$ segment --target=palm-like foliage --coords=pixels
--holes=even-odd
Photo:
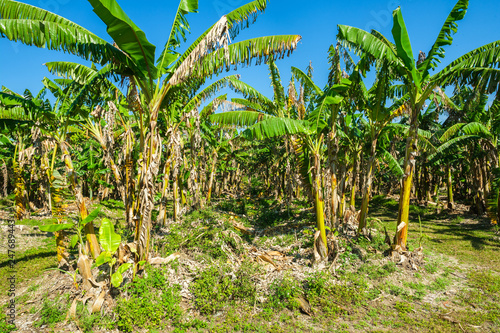
[[[113,72],[129,78],[129,101],[132,111],[136,112],[140,127],[140,148],[143,153],[142,169],[139,174],[141,186],[138,194],[136,238],[139,244],[139,259],[147,259],[152,205],[155,192],[153,181],[157,174],[161,157],[161,140],[157,127],[158,116],[163,107],[167,108],[175,102],[179,91],[186,89],[197,91],[207,78],[239,63],[248,63],[254,58],[259,61],[281,57],[295,48],[300,36],[281,36],[261,37],[229,45],[230,34],[234,37],[240,28],[249,24],[257,14],[265,9],[267,1],[257,0],[243,6],[224,16],[191,44],[182,55],[176,51],[189,28],[185,15],[197,11],[198,0],[180,0],[168,39],[159,57],[155,55],[156,47],[149,42],[144,32],[136,26],[115,1],[89,0],[99,18],[106,24],[108,34],[114,41],[113,45],[98,37],[82,27],[62,17],[29,5],[7,0],[0,2],[0,34],[4,37],[30,45],[69,52],[102,65],[111,64]],[[76,72],[80,68],[72,68]]]
[[[440,31],[436,40],[428,53],[429,57],[418,57],[422,60],[417,64],[414,60],[410,41],[400,8],[396,9],[393,13],[393,26],[392,33],[394,44],[377,32],[369,33],[360,29],[343,25],[339,25],[338,39],[348,46],[365,55],[377,59],[384,59],[400,75],[404,85],[404,90],[408,97],[408,107],[410,111],[410,130],[408,135],[404,167],[405,173],[400,200],[400,206],[397,225],[398,225],[397,245],[404,250],[406,246],[410,193],[415,166],[415,161],[418,137],[418,116],[428,98],[439,85],[448,84],[457,79],[466,81],[474,76],[470,73],[490,73],[499,62],[500,49],[497,42],[488,45],[468,53],[450,64],[437,73],[431,76],[430,71],[436,67],[439,59],[444,57],[444,51],[443,46],[451,44],[453,34],[457,29],[457,21],[463,19],[468,6],[468,0],[459,0],[453,8]]]

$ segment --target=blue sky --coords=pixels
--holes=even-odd
[[[392,25],[391,11],[400,6],[408,29],[415,57],[420,49],[427,53],[434,41],[444,21],[457,1],[451,0],[370,0],[347,1],[327,0],[308,1],[288,0],[271,0],[265,12],[258,17],[257,22],[241,32],[236,41],[261,36],[287,34],[300,34],[302,39],[293,55],[277,62],[285,87],[290,79],[290,67],[294,66],[304,69],[311,60],[314,68],[314,80],[321,88],[325,85],[328,73],[327,52],[329,45],[334,44],[338,24],[345,24],[368,30],[374,28],[390,38]],[[85,63],[82,59],[75,56],[22,45],[0,37],[0,84],[20,93],[27,88],[35,92],[42,88],[41,79],[51,76],[42,64],[51,61],[71,61]],[[463,54],[482,45],[500,39],[500,2],[496,0],[471,0],[465,19],[459,22],[459,27],[452,46],[447,48],[443,66]],[[143,30],[150,41],[157,46],[157,54],[160,53],[170,30],[171,24],[178,2],[174,0],[166,1],[144,1],[119,0],[118,2],[133,21]],[[101,37],[109,40],[105,26],[93,12],[89,2],[82,0],[30,0],[24,2],[47,9],[65,17],[83,26]],[[199,0],[199,13],[188,15],[192,33],[188,38],[186,46],[218,19],[222,15],[244,4],[247,0]],[[238,69],[242,80],[250,84],[268,96],[272,96],[267,68],[261,65]]]

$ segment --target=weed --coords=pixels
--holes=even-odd
[[[78,302],[76,311],[78,318],[78,326],[85,332],[92,332],[94,327],[99,326],[101,319],[100,313],[90,314],[89,313],[85,306],[80,302]]]
[[[481,271],[474,271],[469,274],[468,279],[469,277],[469,283],[474,287],[490,293],[496,293],[500,292],[500,276],[493,275],[491,272]]]
[[[329,288],[330,282],[332,278],[331,275],[323,271],[319,271],[310,275],[305,279],[304,284],[307,296],[311,298],[316,297],[321,297],[325,296],[329,294]]]
[[[195,303],[200,312],[209,314],[220,310],[226,305],[229,300],[246,300],[253,302],[256,296],[256,288],[251,277],[255,272],[256,266],[250,263],[244,263],[235,274],[231,274],[231,268],[228,266],[213,265],[200,272],[197,279],[191,284],[191,290],[195,296]]]
[[[359,279],[347,280],[333,285],[332,284],[331,291],[331,296],[333,300],[336,304],[358,304],[365,300],[365,291],[368,289],[364,281]],[[342,278],[345,279],[345,277]]]
[[[366,296],[368,300],[373,300],[380,296],[381,292],[379,289],[375,288],[372,288],[367,291],[367,296]]]
[[[240,199],[242,200],[226,201],[220,202],[217,206],[217,208],[223,211],[232,212],[238,214],[247,214],[246,205],[246,200],[244,199]]]
[[[437,263],[435,262],[431,263],[429,263],[424,266],[424,270],[425,269],[427,273],[433,274],[437,272],[439,267]]]
[[[15,330],[16,328],[16,326],[8,323],[7,320],[11,318],[7,318],[6,311],[6,305],[2,305],[0,313],[0,332],[11,332]]]
[[[269,304],[272,308],[279,309],[286,307],[293,309],[298,307],[297,301],[295,299],[303,294],[302,288],[299,282],[294,278],[286,274],[283,278],[274,280],[270,287],[270,291]]]
[[[43,303],[40,312],[40,319],[34,323],[34,327],[39,327],[43,325],[51,325],[62,321],[65,319],[68,306],[67,298],[59,297],[59,298],[52,300],[46,298]]]
[[[279,246],[283,247],[287,247],[291,245],[295,242],[295,235],[293,234],[283,234],[285,235],[281,235],[276,238],[276,244]]]
[[[373,280],[375,279],[379,279],[387,276],[396,271],[396,266],[394,262],[388,262],[382,266],[372,265],[363,265],[358,269],[358,273],[363,274],[364,274]]]
[[[289,214],[286,210],[284,211],[270,209],[266,209],[259,215],[255,221],[256,224],[261,227],[268,227],[277,225],[284,222],[289,219]]]
[[[441,290],[445,290],[446,288],[450,283],[450,282],[447,278],[443,277],[438,277],[431,283],[432,284],[428,286],[429,290],[437,290],[435,291]]]
[[[149,329],[158,327],[161,328],[166,324],[165,320],[170,320],[174,323],[179,322],[182,314],[182,310],[179,305],[181,300],[180,293],[180,287],[176,285],[170,285],[166,279],[162,270],[157,268],[146,267],[145,277],[136,279],[133,283],[126,286],[125,289],[130,295],[129,299],[123,298],[118,301],[115,310],[118,316],[117,324],[120,329],[127,332],[135,331],[136,327]]]
[[[404,283],[413,290],[414,291],[412,296],[411,297],[412,300],[422,300],[423,298],[426,294],[426,287],[424,284],[417,282]]]
[[[132,332],[136,329],[134,327],[151,329],[151,328],[156,327],[161,324],[164,314],[164,312],[161,305],[155,297],[156,295],[150,292],[148,292],[139,297],[140,296],[133,296],[129,299],[122,298],[117,303],[115,310],[119,317],[117,322],[118,328],[126,332]]]
[[[397,296],[407,296],[409,295],[407,291],[402,287],[395,285],[390,284],[388,285],[387,286],[387,292],[392,295]]]
[[[173,225],[170,230],[169,234],[162,238],[158,243],[159,248],[162,255],[166,256],[181,249],[192,250],[214,259],[227,259],[227,253],[222,249],[227,247],[237,254],[241,254],[243,249],[237,240],[234,232],[221,232],[221,228],[220,224],[215,217],[214,212],[209,209],[205,209],[200,211],[194,211],[187,216],[183,223]],[[204,220],[202,224],[195,228],[190,225],[196,222],[199,224],[200,220]]]
[[[397,311],[401,314],[402,313],[408,313],[414,310],[411,304],[403,301],[397,301],[394,306]]]
[[[40,286],[39,284],[35,284],[31,286],[27,289],[27,292],[35,292]]]
[[[410,205],[409,210],[409,212],[413,214],[418,216],[422,215],[423,216],[427,212],[427,208],[426,207],[422,207],[414,205]]]

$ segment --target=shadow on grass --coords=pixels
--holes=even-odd
[[[428,232],[437,235],[442,235],[443,237],[434,238],[433,241],[438,242],[444,242],[450,239],[450,236],[453,236],[461,238],[464,241],[470,242],[472,248],[478,251],[483,251],[487,247],[500,249],[500,244],[492,241],[491,236],[486,232],[493,230],[492,227],[488,227],[480,224],[472,225],[450,224],[442,223],[438,223],[439,229]],[[481,235],[474,234],[478,231],[485,232],[485,234],[480,236]]]
[[[23,262],[27,262],[33,260],[41,259],[49,257],[55,257],[58,253],[54,250],[47,250],[49,249],[41,251],[37,250],[35,250],[40,252],[32,253],[26,253],[20,257],[16,257],[15,261],[16,265]],[[5,260],[0,262],[0,269],[3,268],[8,267],[10,264],[10,259],[5,254]],[[29,250],[26,252],[34,252],[34,250]]]
[[[450,242],[453,238],[457,241],[469,242],[473,250],[478,251],[492,250],[495,251],[500,249],[500,244],[492,240],[493,231],[493,227],[487,218],[469,214],[465,215],[455,212],[450,212],[444,208],[438,213],[435,207],[431,206],[426,206],[410,205],[410,226],[414,231],[419,229],[419,215],[425,233],[433,236],[429,240],[430,242],[444,245]],[[398,202],[393,199],[386,198],[382,196],[374,196],[370,203],[369,215],[377,218],[384,217],[384,223],[392,223],[391,219],[396,219],[398,211]],[[465,223],[464,220],[472,220],[480,223]]]

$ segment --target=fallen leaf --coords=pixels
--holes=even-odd
[[[298,301],[300,310],[304,312],[306,314],[310,316],[314,316],[314,314],[308,300],[301,296],[297,296],[299,297],[294,298]]]
[[[174,253],[165,258],[158,257],[152,258],[148,262],[152,265],[159,265],[166,264],[180,257],[180,253],[179,252],[175,252],[177,253]]]
[[[274,262],[268,255],[264,254],[263,254],[259,256],[259,258],[271,264],[276,268],[278,268],[278,265],[275,263]]]
[[[100,311],[101,308],[104,301],[104,298],[106,294],[107,293],[103,290],[100,294],[99,296],[94,303],[91,310],[91,313],[95,313]]]

